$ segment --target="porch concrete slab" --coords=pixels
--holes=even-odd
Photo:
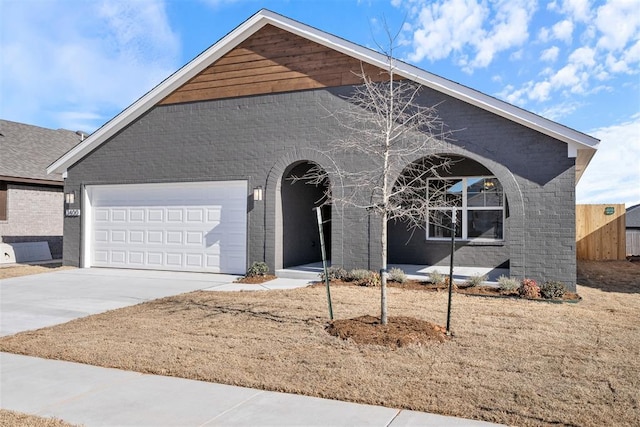
[[[509,276],[509,269],[484,267],[454,266],[453,276],[455,282],[464,282],[474,275],[487,275],[487,279],[483,284],[490,285],[497,285],[497,280],[500,275],[504,275]],[[322,263],[312,263],[303,265],[290,267],[276,271],[276,275],[281,278],[305,279],[311,281],[319,281],[323,270]],[[407,274],[407,277],[414,280],[427,281],[431,272],[437,271],[444,275],[448,275],[450,266],[411,265],[413,264],[389,264],[387,269],[400,268]]]
[[[168,296],[231,283],[239,277],[234,275],[114,269],[73,269],[0,280],[0,337],[28,330],[36,329],[66,322],[73,319]]]
[[[485,267],[454,266],[453,273],[453,278],[455,282],[463,282],[467,280],[472,276],[477,275],[486,275],[488,279],[482,283],[489,285],[496,285],[498,277],[502,275],[509,276],[509,269]],[[433,266],[421,265],[399,264],[390,264],[387,268],[400,268],[406,273],[408,278],[416,280],[429,280],[430,273],[437,271],[444,275],[448,275],[450,266]]]

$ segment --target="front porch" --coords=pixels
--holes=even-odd
[[[509,268],[474,267],[454,266],[453,277],[455,283],[462,283],[469,279],[472,275],[487,275],[487,279],[483,284],[497,286],[497,279],[502,275],[509,276]],[[275,271],[276,277],[315,280],[320,280],[319,276],[322,272],[322,262],[317,262],[280,269]],[[449,272],[449,266],[435,266],[404,264],[389,264],[389,270],[393,268],[400,268],[406,273],[408,278],[423,281],[428,281],[430,272],[437,271],[444,275],[448,276]]]

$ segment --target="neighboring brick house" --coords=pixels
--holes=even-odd
[[[0,242],[9,243],[44,241],[48,242],[52,257],[56,259],[62,259],[63,208],[63,181],[60,173],[48,174],[46,170],[49,165],[81,141],[81,136],[71,131],[61,129],[53,130],[0,119]]]
[[[81,216],[65,218],[64,262],[69,265],[243,273],[251,262],[265,260],[272,270],[320,260],[316,223],[311,210],[323,190],[301,183],[291,184],[290,176],[303,174],[312,164],[326,168],[333,162],[345,168],[368,167],[369,161],[362,156],[330,158],[323,154],[327,145],[344,131],[326,113],[346,108],[346,97],[360,81],[354,73],[364,68],[372,77],[388,66],[386,56],[263,9],[110,121],[48,168],[50,172],[67,173],[66,190],[80,194],[73,207],[81,210]],[[429,106],[437,104],[440,116],[451,129],[459,129],[443,152],[424,152],[422,158],[442,153],[460,160],[450,172],[451,190],[461,196],[461,233],[456,243],[456,265],[510,268],[511,276],[562,281],[575,290],[575,185],[598,146],[596,139],[489,96],[398,61],[396,75],[423,85],[419,100]],[[380,249],[378,228],[364,210],[333,206],[326,212],[331,219],[327,239],[333,265],[378,269]],[[390,263],[447,265],[449,238],[433,223],[427,233],[409,234],[405,228],[391,223],[388,249]],[[492,191],[495,197],[475,206],[470,199],[482,191]],[[336,191],[340,179],[329,175],[330,185]]]

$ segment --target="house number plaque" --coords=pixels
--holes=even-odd
[[[68,217],[79,217],[81,214],[81,210],[79,209],[66,209],[65,212],[65,216]]]

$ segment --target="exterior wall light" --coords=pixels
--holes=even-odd
[[[260,186],[258,186],[253,189],[253,200],[256,201],[262,201],[263,199],[263,188]]]
[[[75,190],[74,192],[66,193],[65,194],[65,203],[67,204],[71,204],[75,203]]]

